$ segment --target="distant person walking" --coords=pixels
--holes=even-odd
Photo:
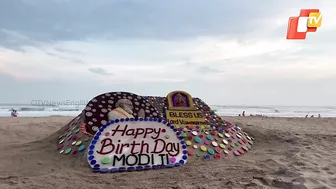
[[[245,116],[245,111],[243,111],[242,114],[242,116]]]
[[[318,118],[321,118],[321,116],[322,115],[318,114]]]

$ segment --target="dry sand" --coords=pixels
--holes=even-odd
[[[172,188],[176,189],[181,188],[268,188],[299,189],[307,188],[311,189],[336,188],[336,119],[328,118],[317,119],[309,118],[272,118],[250,117],[226,117],[224,118],[235,123],[253,136],[256,140],[252,151],[240,157],[214,161],[199,161],[187,164],[179,168],[157,170],[138,172],[107,174],[92,173],[83,158],[66,157],[57,153],[55,141],[50,139],[53,134],[71,120],[71,117],[63,117],[54,116],[41,118],[0,118],[0,189],[10,188],[35,189],[63,189],[128,188]]]

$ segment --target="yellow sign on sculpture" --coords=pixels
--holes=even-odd
[[[168,122],[178,128],[179,128],[182,126],[188,126],[192,128],[193,128],[197,126],[203,127],[207,127],[207,123],[205,121],[204,116],[201,111],[195,110],[166,110],[166,118]]]

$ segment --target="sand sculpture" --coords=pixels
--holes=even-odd
[[[125,92],[111,92],[97,96],[90,101],[80,115],[76,117],[67,125],[59,131],[57,150],[60,155],[85,157],[93,171],[101,173],[178,167],[192,161],[203,160],[218,160],[242,155],[252,149],[254,139],[238,127],[222,119],[202,101],[183,91],[173,91],[165,97],[142,96]]]

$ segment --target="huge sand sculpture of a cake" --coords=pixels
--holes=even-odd
[[[101,173],[178,167],[192,161],[205,160],[223,161],[228,158],[242,155],[252,149],[254,139],[238,127],[222,119],[206,104],[198,98],[193,98],[187,93],[183,91],[173,91],[165,97],[141,96],[126,92],[112,92],[99,95],[92,99],[81,113],[58,132],[57,151],[60,156],[77,156],[84,157],[94,172],[103,172]]]

